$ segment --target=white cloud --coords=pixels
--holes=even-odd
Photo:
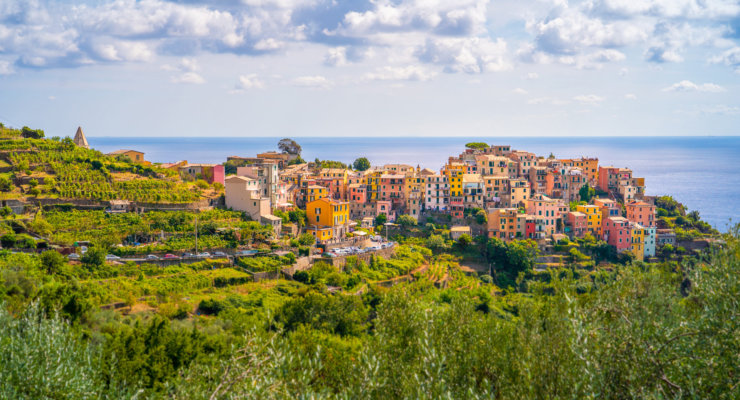
[[[723,64],[732,68],[738,73],[740,73],[740,46],[736,46],[727,50],[721,54],[711,58],[710,62],[714,64]]]
[[[529,93],[525,90],[521,88],[516,88],[512,90],[512,93],[514,94],[521,95],[525,95]]]
[[[0,75],[9,75],[14,73],[14,71],[10,62],[2,60],[0,60]]]
[[[716,84],[711,83],[697,84],[692,82],[688,80],[684,80],[663,89],[661,91],[668,92],[722,92],[726,91],[726,89]]]
[[[535,80],[539,78],[539,74],[534,72],[531,72],[526,75],[526,79],[531,80]]]
[[[395,67],[386,66],[364,76],[364,79],[369,80],[395,80],[418,81],[426,81],[434,77],[437,74],[424,68],[417,66]]]
[[[201,84],[205,83],[205,79],[202,76],[195,72],[186,72],[176,76],[171,77],[171,82],[175,83],[194,84]]]
[[[624,95],[624,98],[628,100],[636,100],[637,98],[638,97],[634,94],[630,93]]]
[[[573,99],[583,104],[592,105],[597,105],[605,101],[605,98],[597,95],[590,94],[588,95],[579,95],[574,97]]]
[[[293,85],[301,87],[324,88],[328,88],[332,86],[332,83],[324,76],[317,75],[315,76],[304,76],[296,78],[292,81]]]
[[[729,116],[740,115],[740,107],[735,106],[719,105],[714,106],[704,107],[700,109],[701,113],[706,114],[725,115]]]
[[[282,49],[287,45],[283,42],[272,38],[267,38],[259,41],[254,45],[254,49],[262,51],[272,51]]]
[[[457,0],[435,1],[411,0],[399,1],[377,0],[370,3],[372,8],[366,11],[351,11],[346,14],[340,26],[334,33],[344,36],[366,36],[384,32],[400,32],[419,31],[442,35],[460,36],[467,35],[477,35],[485,32],[486,15],[488,0]]]
[[[204,78],[197,72],[200,68],[197,60],[193,58],[182,58],[176,66],[164,65],[160,68],[164,70],[178,73],[175,75],[170,77],[171,82],[175,83],[194,84],[202,84],[206,82]]]
[[[346,47],[337,47],[328,49],[324,59],[324,64],[328,66],[343,66],[348,64],[347,55],[347,51]]]
[[[428,39],[424,45],[417,48],[415,54],[420,61],[443,66],[446,72],[482,73],[508,70],[512,68],[511,64],[508,58],[506,42],[500,38],[495,41],[485,38],[450,38]]]
[[[257,74],[250,74],[246,75],[240,75],[238,81],[235,87],[235,89],[239,91],[243,91],[251,89],[261,89],[265,87],[264,82],[258,78]]]

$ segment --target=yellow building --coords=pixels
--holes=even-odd
[[[113,152],[106,154],[114,157],[121,155],[128,157],[132,162],[141,164],[146,165],[151,165],[150,161],[145,161],[143,152],[133,150],[123,149],[121,150],[117,150]]]
[[[335,238],[340,239],[345,237],[348,230],[349,218],[349,203],[332,200],[328,198],[320,198],[306,204],[306,211],[308,224],[314,227],[312,232],[310,229],[309,232],[316,235],[321,229],[329,228],[331,230],[329,239]],[[325,237],[324,232],[321,237]]]
[[[600,239],[601,237],[602,216],[601,207],[594,205],[577,205],[577,211],[586,214],[587,218],[587,224],[588,232],[593,236]]]
[[[598,158],[582,158],[578,159],[564,159],[560,160],[564,167],[571,167],[580,168],[586,175],[588,179],[589,184],[595,184],[598,180]]]
[[[365,175],[366,182],[368,189],[368,199],[371,201],[376,201],[379,199],[380,187],[380,181],[382,174],[383,176],[384,171],[374,171]]]
[[[303,189],[304,193],[304,205],[319,199],[328,197],[328,189],[325,187],[317,185],[311,185]]]
[[[331,227],[317,226],[306,226],[306,232],[311,234],[316,238],[318,242],[323,242],[332,239],[332,233],[333,229]]]
[[[636,260],[643,261],[644,259],[645,245],[645,228],[638,224],[634,222],[631,226],[631,251],[635,257]]]
[[[463,163],[455,162],[451,162],[444,167],[443,173],[447,176],[450,188],[450,197],[459,197],[463,195],[462,180],[463,176],[466,172],[467,166]]]

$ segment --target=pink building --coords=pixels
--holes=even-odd
[[[349,190],[348,197],[349,202],[354,203],[367,203],[367,189],[365,185],[359,184],[350,184],[348,187]]]
[[[622,217],[610,217],[603,221],[604,237],[605,241],[610,245],[614,246],[617,250],[619,252],[630,249],[631,247],[631,230],[628,219]]]
[[[655,206],[641,201],[634,201],[626,204],[626,211],[627,219],[632,222],[635,222],[647,228],[656,228],[655,215]]]
[[[405,182],[405,175],[392,175],[383,175],[380,177],[379,190],[379,200],[389,201],[400,205],[403,201]]]
[[[552,199],[542,194],[536,194],[526,201],[526,213],[534,216],[537,220],[542,220],[542,224],[537,224],[537,228],[538,232],[543,232],[545,236],[549,236],[559,231],[558,227],[562,220],[563,215],[567,210],[561,201]]]
[[[587,218],[586,214],[580,212],[574,211],[576,212],[569,212],[565,215],[567,220],[566,225],[568,226],[571,237],[584,237],[588,230]]]
[[[598,187],[605,191],[611,188],[616,188],[619,186],[619,182],[623,180],[632,181],[632,170],[624,168],[619,168],[607,166],[605,167],[599,167],[598,174]]]

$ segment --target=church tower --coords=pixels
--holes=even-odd
[[[74,137],[74,142],[77,146],[82,147],[89,149],[89,145],[85,136],[80,126],[78,128]]]

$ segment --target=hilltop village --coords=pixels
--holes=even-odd
[[[675,244],[675,234],[669,230],[656,231],[654,198],[645,195],[645,178],[634,177],[631,169],[598,165],[598,158],[559,159],[553,156],[547,158],[522,150],[512,150],[510,146],[470,143],[462,154],[453,157],[438,171],[402,164],[374,166],[362,171],[347,168],[323,167],[314,163],[292,163],[299,155],[286,153],[263,153],[254,158],[229,157],[228,162],[242,162],[233,175],[225,177],[225,207],[244,212],[269,224],[281,220],[273,215],[274,211],[288,211],[294,207],[306,210],[308,224],[304,229],[315,236],[319,244],[337,244],[348,239],[356,229],[394,223],[409,218],[421,223],[448,219],[454,240],[461,235],[486,235],[506,241],[532,239],[544,244],[564,237],[581,238],[588,234],[611,245],[619,252],[629,251],[639,260],[655,256],[657,244]]]

